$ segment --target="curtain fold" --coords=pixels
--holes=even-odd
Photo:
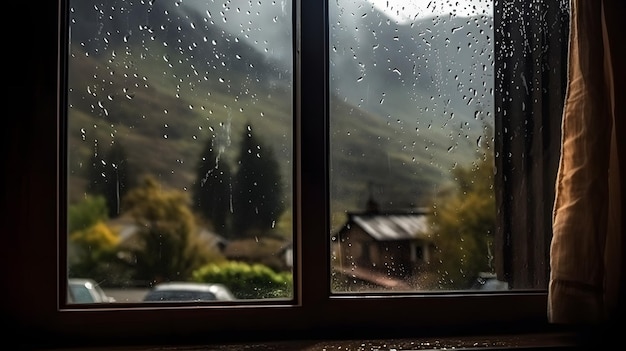
[[[556,182],[553,218],[553,236],[550,249],[550,279],[548,291],[548,319],[551,323],[564,324],[599,323],[618,318],[623,311],[624,299],[624,229],[624,199],[625,187],[620,176],[624,172],[625,142],[626,138],[624,106],[626,95],[624,88],[626,59],[620,25],[626,19],[621,0],[571,0],[567,91],[562,118],[561,154]]]

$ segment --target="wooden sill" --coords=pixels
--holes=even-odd
[[[377,339],[368,339],[326,340],[304,339],[277,341],[267,341],[238,343],[202,344],[146,345],[108,347],[66,348],[38,349],[42,351],[46,350],[65,351],[170,351],[328,351],[390,351],[445,350],[556,350],[571,350],[580,348],[585,345],[575,333],[545,333],[510,335],[446,337],[439,338],[433,337]]]

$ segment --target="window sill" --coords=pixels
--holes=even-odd
[[[509,334],[503,335],[468,336],[422,337],[412,338],[397,337],[385,339],[324,339],[306,338],[276,341],[255,341],[212,344],[188,344],[134,345],[129,346],[105,347],[94,346],[85,348],[40,348],[39,351],[49,350],[60,351],[78,350],[91,351],[153,351],[157,350],[178,351],[237,351],[241,350],[254,351],[352,351],[406,351],[429,350],[557,350],[574,350],[586,345],[578,334],[567,332],[550,332],[547,333]]]

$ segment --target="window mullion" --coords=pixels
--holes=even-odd
[[[298,299],[305,307],[318,306],[312,310],[318,310],[320,304],[327,300],[330,292],[330,278],[328,199],[328,75],[328,18],[326,1],[310,1],[302,0],[297,3],[298,10],[296,20],[298,24],[296,58],[296,109],[297,113],[296,134],[298,186],[297,202],[298,226],[297,244],[298,260]]]

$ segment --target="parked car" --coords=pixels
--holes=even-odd
[[[114,298],[107,295],[104,291],[93,279],[83,278],[68,278],[68,303],[106,303],[115,302]]]
[[[491,291],[498,290],[509,290],[508,283],[504,281],[498,280],[496,274],[488,272],[480,272],[472,285],[471,289],[478,290],[487,290]]]
[[[150,302],[162,302],[199,301],[228,301],[236,299],[229,289],[225,286],[221,284],[215,284],[191,282],[165,282],[156,285],[150,289],[144,297],[143,301]]]

